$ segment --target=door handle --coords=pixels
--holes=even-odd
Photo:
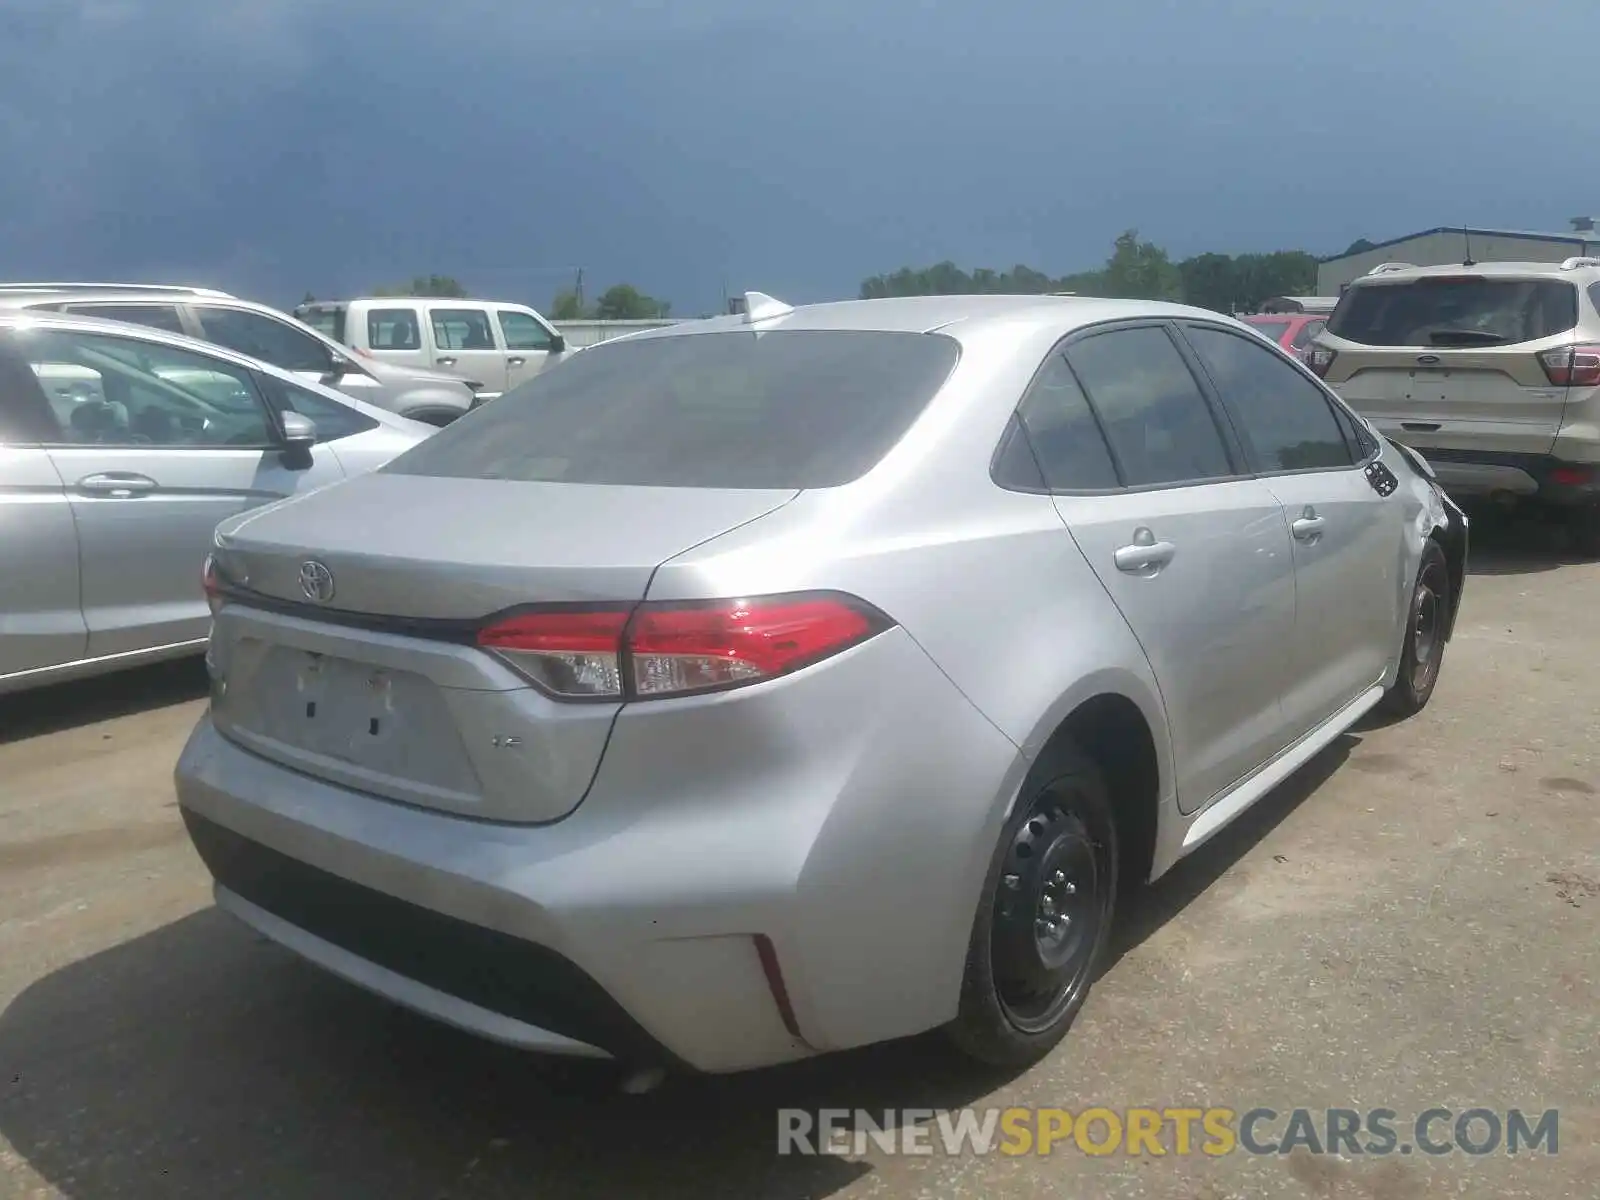
[[[524,365],[526,361],[524,357],[512,357],[507,360],[508,366],[517,367]]]
[[[457,361],[456,357],[450,357],[440,357],[436,359],[436,364],[442,366],[451,366],[456,365]]]
[[[132,473],[109,472],[92,474],[79,479],[75,486],[81,492],[115,498],[130,498],[150,493],[159,486],[156,480],[143,475]]]
[[[1313,508],[1307,506],[1301,517],[1291,522],[1291,531],[1296,540],[1307,541],[1313,541],[1321,535],[1325,528],[1325,519],[1317,516]]]
[[[1403,429],[1412,432],[1436,432],[1441,428],[1441,424],[1436,422],[1402,421],[1401,425]]]
[[[1127,573],[1146,574],[1154,572],[1171,561],[1177,549],[1173,543],[1156,540],[1148,528],[1136,530],[1134,543],[1117,549],[1114,554],[1114,562],[1118,569]]]

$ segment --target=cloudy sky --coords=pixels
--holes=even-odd
[[[800,301],[853,294],[865,275],[944,259],[1003,268],[1020,261],[1057,275],[1098,265],[1118,231],[1133,226],[1175,255],[1301,247],[1322,253],[1443,223],[1562,229],[1571,215],[1600,211],[1600,154],[1595,153],[1593,57],[1600,30],[1595,0],[1348,0],[1293,5],[1277,0],[983,0],[595,0],[589,5],[534,0],[0,0],[0,278],[193,279],[282,304],[310,291],[346,295],[413,273],[453,273],[477,291],[542,304],[582,266],[590,291],[626,279],[690,315],[719,306],[723,289],[757,288]]]

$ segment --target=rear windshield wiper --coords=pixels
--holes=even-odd
[[[1457,329],[1434,330],[1430,335],[1430,344],[1437,346],[1467,346],[1504,344],[1512,340],[1504,336],[1484,331]]]

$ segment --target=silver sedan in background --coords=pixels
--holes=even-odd
[[[199,579],[216,524],[243,511],[371,469],[435,431],[432,427],[405,419],[213,345],[120,322],[16,312],[0,320],[0,693],[204,650],[210,616]]]
[[[211,564],[213,697],[175,772],[181,810],[225,910],[327,969],[395,1001],[490,1038],[537,1050],[728,1072],[941,1028],[971,1056],[1009,1065],[1037,1060],[1065,1033],[1104,958],[1121,885],[1160,877],[1374,707],[1414,714],[1432,695],[1463,586],[1467,525],[1413,456],[1376,434],[1298,363],[1229,317],[1176,305],[1051,297],[941,297],[795,307],[752,293],[742,315],[679,325],[592,347],[365,476],[222,524]]]

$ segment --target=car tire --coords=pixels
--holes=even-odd
[[[1450,622],[1453,600],[1453,591],[1447,559],[1442,548],[1431,539],[1425,543],[1408,611],[1406,636],[1396,679],[1379,704],[1387,715],[1403,719],[1416,715],[1428,704],[1438,680],[1446,645],[1445,632]]]
[[[1063,1038],[1082,1006],[1107,954],[1118,892],[1119,841],[1107,786],[1097,764],[1074,746],[1052,754],[1044,780],[1028,782],[997,844],[974,921],[957,1017],[944,1031],[962,1054],[988,1065],[1017,1068],[1038,1061]]]
[[[1588,506],[1572,511],[1569,517],[1569,532],[1574,551],[1585,558],[1600,558],[1600,506]]]

